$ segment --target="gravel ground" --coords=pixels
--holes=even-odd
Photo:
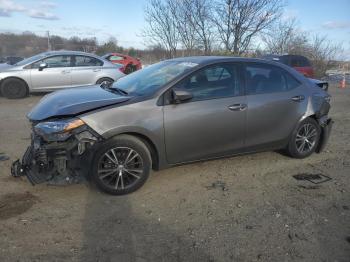
[[[21,156],[29,143],[30,127],[24,115],[40,100],[41,96],[33,96],[20,100],[8,100],[0,97],[0,152],[9,156],[10,160],[0,162],[0,261],[234,261],[350,261],[350,130],[350,89],[341,90],[331,86],[332,102],[331,115],[335,121],[332,135],[326,151],[303,160],[292,159],[276,152],[260,153],[186,165],[153,173],[147,183],[138,191],[130,195],[119,197],[110,196],[97,191],[94,186],[86,184],[63,186],[38,185],[33,188],[25,178],[10,178],[10,163]],[[305,174],[328,175],[332,180],[318,185],[294,179],[292,175]]]

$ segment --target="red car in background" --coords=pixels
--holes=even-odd
[[[313,78],[314,76],[314,71],[310,62],[306,57],[299,55],[267,55],[262,57],[265,59],[280,62],[287,65],[292,67],[299,72],[305,76],[309,78]]]
[[[109,53],[102,56],[102,57],[115,64],[121,64],[124,66],[120,69],[123,73],[128,74],[129,74],[142,68],[142,66],[140,60],[136,58],[134,58],[130,56],[118,53]]]

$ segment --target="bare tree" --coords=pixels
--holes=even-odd
[[[216,26],[219,37],[226,51],[239,55],[247,51],[250,46],[252,41],[257,35],[270,26],[280,17],[284,2],[279,0],[217,0],[215,6],[215,13],[213,20]]]
[[[334,43],[325,36],[314,35],[310,41],[309,48],[309,52],[307,55],[311,60],[315,69],[315,75],[318,77],[324,77],[326,70],[328,70],[332,61],[340,57],[343,52],[342,45],[338,43]]]
[[[183,0],[184,15],[186,14],[188,24],[194,31],[198,47],[204,50],[204,54],[209,55],[211,52],[213,44],[213,38],[214,34],[213,33],[212,4],[210,0]]]
[[[191,10],[186,3],[182,0],[167,0],[167,3],[170,9],[170,11],[174,18],[174,24],[178,34],[179,41],[184,49],[185,47],[187,55],[191,55],[196,46],[196,31],[193,25],[190,20],[191,14]]]
[[[281,21],[275,26],[265,35],[262,38],[266,46],[266,51],[270,53],[279,54],[287,53],[289,54],[302,55],[308,57],[312,62],[315,72],[316,77],[322,77],[330,66],[331,62],[339,57],[342,52],[342,46],[339,44],[331,42],[326,36],[321,36],[317,34],[310,37],[310,33],[308,32],[299,30],[296,26],[296,21],[294,20]]]
[[[147,6],[145,10],[145,20],[147,24],[146,28],[143,30],[142,35],[145,38],[153,45],[160,45],[166,49],[169,57],[174,57],[176,54],[178,42],[178,32],[176,26],[176,22],[169,6],[168,1],[156,0],[149,0]]]
[[[290,53],[296,46],[298,44],[300,44],[300,41],[304,42],[304,37],[302,33],[297,29],[297,23],[295,18],[292,19],[282,20],[277,23],[272,27],[261,37],[264,43],[265,43],[266,49],[269,53],[278,54]],[[301,45],[304,46],[304,43]]]

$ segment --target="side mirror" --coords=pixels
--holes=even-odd
[[[185,90],[178,90],[180,89],[174,90],[173,88],[172,92],[173,102],[177,104],[187,101],[193,98],[193,95],[189,92]]]
[[[48,67],[49,66],[45,63],[41,63],[39,66],[39,71],[42,71],[43,69]]]

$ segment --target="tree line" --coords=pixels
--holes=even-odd
[[[50,50],[71,50],[87,52],[102,55],[111,52],[125,53],[134,56],[138,56],[138,51],[134,48],[124,48],[118,45],[117,39],[113,37],[109,38],[105,43],[99,44],[96,38],[82,38],[75,36],[69,38],[53,35],[48,39],[47,37],[37,35],[31,32],[25,32],[21,34],[5,33],[0,33],[0,57],[7,56],[14,56],[29,57],[36,54]]]
[[[247,52],[252,46],[253,41],[265,30],[269,29],[275,21],[280,18],[284,6],[284,2],[280,0],[149,0],[145,12],[146,26],[143,31],[143,36],[149,43],[161,45],[167,50],[169,57],[177,56],[178,49],[185,49],[187,55],[196,54],[200,51],[205,55],[209,55],[215,52],[221,51],[228,54],[241,55]]]
[[[317,76],[323,76],[333,60],[340,56],[342,49],[341,45],[332,43],[327,37],[303,31],[299,29],[297,19],[287,19],[282,16],[286,3],[281,0],[148,0],[145,10],[145,18],[146,24],[142,34],[146,42],[164,49],[168,58],[187,55],[223,55],[246,56],[260,56],[264,54],[294,54],[303,55],[309,58],[315,66]]]

